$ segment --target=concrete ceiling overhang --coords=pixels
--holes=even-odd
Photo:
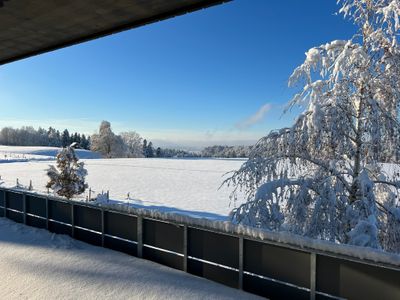
[[[228,1],[220,0],[0,0],[0,65],[64,47],[87,41],[154,22],[162,20]]]

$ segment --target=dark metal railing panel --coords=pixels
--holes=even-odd
[[[59,234],[63,234],[67,235],[72,236],[72,226],[70,226],[49,220],[48,225],[48,230],[51,232]]]
[[[101,246],[102,242],[101,234],[91,231],[90,231],[75,227],[74,230],[74,238],[85,242],[96,246]]]
[[[340,293],[340,265],[336,259],[330,257],[326,257],[318,255],[317,258],[317,273],[316,290],[322,292],[338,296]],[[329,274],[329,276],[326,275]]]
[[[238,287],[239,276],[239,272],[236,270],[226,268],[213,264],[189,258],[187,264],[187,271],[192,274],[205,278],[215,281],[234,288]]]
[[[7,208],[13,209],[22,212],[23,210],[23,194],[21,193],[16,193],[8,191],[6,193],[6,202]]]
[[[46,199],[41,197],[37,197],[29,195],[26,195],[26,211],[27,213],[46,218]]]
[[[192,228],[188,227],[188,254],[189,256],[201,259],[226,266],[238,269],[239,267],[239,238],[227,235],[209,231]]]
[[[160,250],[144,246],[143,249],[143,258],[162,264],[179,270],[183,270],[183,256],[179,256],[175,253],[167,252]]]
[[[289,286],[279,282],[258,277],[246,274],[244,274],[243,281],[243,290],[255,294],[265,297],[272,300],[277,299],[310,299],[309,291],[297,288],[293,286]]]
[[[310,286],[310,253],[303,252],[254,241],[248,240],[244,240],[244,271],[286,282],[302,287],[309,288]]]
[[[26,218],[26,225],[34,227],[41,228],[45,229],[46,227],[46,219],[38,218],[34,216],[27,215]]]
[[[125,215],[107,211],[104,211],[104,229],[105,233],[110,235],[133,241],[137,241],[137,217]]]
[[[104,240],[104,247],[117,251],[119,251],[133,256],[137,256],[137,244],[135,243],[130,242],[106,236],[105,235]]]
[[[400,299],[400,272],[394,270],[357,263],[336,258],[328,257],[321,255],[317,255],[317,291],[349,299]]]
[[[81,206],[75,203],[74,208],[74,225],[77,226],[100,232],[102,231],[101,218],[101,211],[100,209],[90,208],[85,206]]]
[[[11,210],[7,210],[6,213],[6,217],[14,221],[19,223],[23,223],[24,221],[24,217],[22,212],[13,211]]]
[[[5,196],[5,191],[1,190],[0,191],[0,206],[3,207],[4,207],[5,201],[4,202]]]
[[[49,199],[48,202],[48,208],[49,210],[48,215],[49,219],[58,221],[69,224],[72,224],[71,205],[70,203],[58,201],[54,199]]]
[[[153,246],[174,252],[183,254],[183,247],[184,243],[183,238],[184,234],[184,230],[183,226],[176,225],[158,221],[155,220],[143,219],[143,244]]]
[[[121,212],[89,203],[85,203],[47,196],[41,196],[25,191],[0,188],[0,213],[15,221],[41,228],[48,226],[49,231],[61,234],[66,234],[83,241],[141,257],[215,281],[272,299],[340,299],[344,298],[357,299],[375,298],[384,299],[400,299],[400,268],[396,260],[377,253],[381,260],[377,260],[371,255],[367,261],[356,257],[344,246],[338,250],[338,245],[332,244],[332,250],[300,246],[281,242],[272,236],[265,235],[263,239],[240,233],[230,229],[220,228],[190,220],[181,219],[177,221],[166,217],[154,217],[147,211]],[[360,253],[369,255],[369,250],[360,247]]]

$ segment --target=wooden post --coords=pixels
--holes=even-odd
[[[140,258],[144,257],[143,256],[143,217],[139,216],[137,218],[137,256]]]
[[[239,278],[238,287],[239,289],[243,289],[243,272],[244,266],[243,267],[244,256],[244,252],[243,254],[244,246],[243,248],[244,241],[242,236],[240,236],[239,239]]]
[[[316,255],[315,253],[311,253],[310,260],[310,300],[315,300],[316,296]]]

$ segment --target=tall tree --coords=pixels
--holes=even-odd
[[[142,138],[137,132],[133,131],[128,131],[130,132],[124,132],[120,134],[123,141],[126,147],[126,156],[132,158],[139,157],[143,157],[143,147]]]
[[[400,51],[398,37],[400,26],[400,2],[396,0],[347,0],[342,2],[341,12],[359,27],[359,31],[352,39],[335,41],[310,49],[303,64],[296,68],[289,81],[289,85],[299,84],[301,89],[290,102],[290,106],[301,105],[306,108],[292,127],[272,132],[256,144],[247,162],[226,183],[235,185],[233,197],[237,197],[236,192],[241,189],[245,191],[248,201],[233,211],[232,218],[236,222],[278,230],[287,230],[300,234],[336,242],[367,246],[400,252],[400,242],[399,171],[380,162],[385,161],[395,161],[400,149],[399,137],[400,77]]]
[[[148,157],[147,154],[147,150],[148,144],[147,146],[147,141],[145,138],[143,141],[142,152],[144,157]]]
[[[67,129],[65,129],[62,134],[61,139],[62,147],[66,147],[71,144],[71,140],[69,132]]]
[[[146,157],[150,157],[150,158],[154,157],[154,148],[152,142],[149,142],[147,148],[147,153]]]
[[[121,137],[114,134],[111,128],[110,122],[106,121],[102,121],[99,129],[99,133],[92,135],[91,140],[91,150],[101,153],[105,157],[109,158],[116,157],[122,157],[124,152],[124,144]]]
[[[88,150],[89,148],[89,142],[85,135],[86,134],[82,134],[81,140],[80,143],[81,148]]]
[[[162,151],[160,147],[157,147],[156,152],[156,157],[162,157]]]

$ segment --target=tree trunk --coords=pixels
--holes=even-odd
[[[362,141],[363,130],[362,121],[364,107],[365,103],[364,94],[364,87],[360,89],[360,101],[357,113],[356,136],[355,142],[356,146],[356,151],[354,161],[353,175],[353,179],[351,189],[349,200],[350,204],[357,200],[359,193],[359,183],[358,178],[360,173],[361,167],[361,159],[363,142]]]

